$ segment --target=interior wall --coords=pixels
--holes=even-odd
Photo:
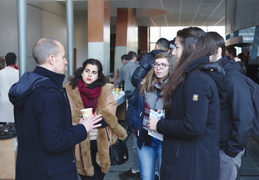
[[[56,10],[57,13],[52,13],[47,10],[47,6],[44,5],[49,3],[49,1],[39,1],[33,0],[38,3],[41,2],[40,6],[36,7],[32,0],[27,3],[27,55],[26,67],[26,71],[32,71],[35,67],[35,63],[32,57],[32,48],[37,40],[43,37],[53,38],[59,40],[63,44],[66,50],[67,45],[66,30],[66,21],[65,14],[66,10],[64,5],[63,7],[60,3],[54,1],[50,3],[52,8]],[[0,42],[1,46],[0,51],[0,56],[4,57],[8,52],[13,52],[17,54],[18,58],[18,63],[19,65],[18,42],[18,36],[17,5],[17,0],[1,0],[0,11],[0,33]]]
[[[16,53],[17,53],[18,49],[18,45],[17,30],[17,14],[15,10],[17,9],[16,6],[16,0],[1,0],[0,11],[0,33],[0,42],[1,46],[0,51],[0,56],[3,57],[9,52],[12,51]],[[10,9],[13,9],[11,12]]]
[[[88,58],[88,31],[87,24],[75,24],[74,28],[75,36],[75,46],[77,54],[76,55],[77,59],[76,60],[76,68],[80,67],[84,61]]]
[[[233,33],[235,31],[242,29],[259,25],[259,15],[258,0],[228,0],[224,3],[226,3],[226,23],[225,21],[226,27],[226,35]]]
[[[137,54],[138,50],[138,28],[136,18],[136,9],[134,8],[129,8],[128,11],[128,17],[127,34],[127,52],[130,51],[135,51]]]

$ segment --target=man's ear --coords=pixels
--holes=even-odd
[[[55,58],[53,55],[51,55],[48,57],[48,61],[52,66],[54,64]]]
[[[222,48],[220,47],[218,47],[217,51],[217,55],[223,56],[222,55]]]

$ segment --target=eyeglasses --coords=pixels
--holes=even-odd
[[[154,63],[153,66],[156,68],[160,67],[160,69],[163,69],[167,67],[167,66],[171,66],[163,63],[159,64],[158,63]]]

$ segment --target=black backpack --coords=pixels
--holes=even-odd
[[[254,114],[253,125],[251,132],[251,136],[259,136],[259,85],[253,81],[253,80],[246,76],[244,76],[245,79],[249,87],[252,101],[254,110]]]

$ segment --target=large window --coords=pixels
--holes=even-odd
[[[177,31],[182,29],[186,27],[183,27],[178,26],[176,27],[150,27],[150,38],[149,51],[153,50],[155,48],[155,44],[158,39],[163,37],[169,40],[173,40],[176,35]],[[206,32],[210,31],[214,31],[218,32],[225,40],[225,26],[198,26]]]

